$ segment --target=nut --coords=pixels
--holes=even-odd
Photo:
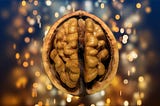
[[[115,75],[117,70],[118,64],[119,59],[117,46],[116,41],[112,33],[105,23],[97,17],[84,11],[79,10],[75,12],[68,14],[64,16],[54,23],[48,33],[44,38],[42,52],[42,58],[45,70],[46,73],[53,84],[59,89],[67,93],[75,95],[81,95],[92,94],[105,88],[111,81]]]

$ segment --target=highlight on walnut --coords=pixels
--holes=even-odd
[[[92,94],[106,88],[107,86],[112,80],[116,74],[119,60],[118,51],[116,40],[107,25],[99,18],[94,15],[81,10],[68,14],[64,16],[54,23],[48,33],[44,38],[42,52],[42,58],[44,66],[45,71],[49,78],[51,80],[55,87],[67,93],[75,95],[81,95]]]

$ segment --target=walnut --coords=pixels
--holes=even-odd
[[[105,88],[111,81],[115,75],[117,70],[118,64],[119,59],[117,46],[116,41],[112,33],[105,23],[97,17],[84,11],[79,10],[75,12],[68,14],[64,16],[54,23],[48,33],[44,38],[42,52],[42,58],[46,74],[47,74],[49,78],[56,87],[61,90],[68,93],[75,95],[81,95],[92,94]]]

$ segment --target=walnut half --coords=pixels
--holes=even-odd
[[[105,88],[111,81],[115,75],[117,70],[118,64],[119,59],[117,46],[116,41],[112,33],[105,23],[97,17],[84,11],[79,10],[75,12],[68,14],[64,16],[54,23],[48,33],[44,38],[42,52],[42,58],[45,70],[46,73],[53,84],[59,89],[67,93],[75,95],[81,95],[92,94]]]

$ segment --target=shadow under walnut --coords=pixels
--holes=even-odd
[[[107,87],[107,86],[111,81],[115,75],[117,71],[119,59],[117,44],[115,39],[112,33],[105,23],[100,19],[94,15],[88,13],[80,10],[66,15],[61,18],[53,24],[48,33],[44,38],[42,52],[42,58],[45,70],[46,73],[51,81],[56,87],[64,92],[75,95],[81,95],[92,94],[101,90]]]

